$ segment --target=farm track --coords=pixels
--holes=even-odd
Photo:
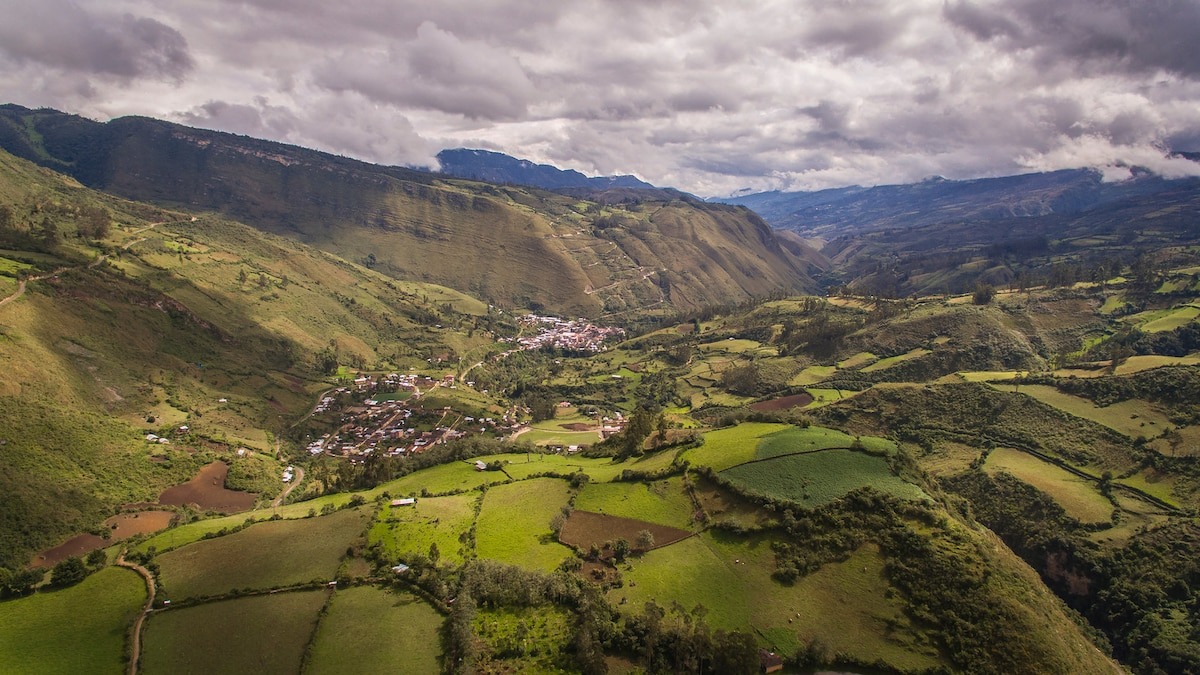
[[[126,552],[123,548],[113,564],[136,571],[146,582],[148,598],[132,629],[131,650],[128,675],[137,675],[140,656],[141,640],[145,619],[153,610],[153,604],[155,599],[156,585],[153,575],[143,566],[126,561],[124,557]]]

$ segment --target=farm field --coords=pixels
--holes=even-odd
[[[569,554],[569,550],[554,540],[550,525],[551,521],[568,502],[569,489],[566,481],[552,478],[538,478],[492,487],[484,495],[483,506],[476,524],[476,549],[479,557],[543,571],[554,570]]]
[[[1200,308],[1189,306],[1184,306],[1158,312],[1149,313],[1139,327],[1141,331],[1149,333],[1169,331],[1183,326],[1200,317]],[[1138,320],[1141,315],[1134,315],[1131,320]]]
[[[815,365],[807,367],[788,381],[789,386],[806,386],[818,383],[831,377],[837,370],[837,366],[823,366]]]
[[[1158,435],[1163,429],[1172,426],[1169,419],[1149,403],[1138,399],[1133,399],[1101,407],[1096,406],[1093,402],[1085,398],[1065,393],[1050,385],[1021,385],[1018,391],[1070,414],[1093,421],[1133,438],[1143,435],[1149,437]]]
[[[562,446],[577,445],[581,446],[592,445],[600,441],[600,437],[598,431],[572,431],[564,429],[544,429],[534,428],[520,436],[521,440],[541,446]]]
[[[769,434],[791,428],[788,424],[751,422],[724,429],[708,432],[704,437],[704,444],[697,448],[688,449],[681,457],[698,466],[709,466],[719,471],[754,459],[757,446],[760,439]]]
[[[164,597],[176,599],[217,595],[244,588],[263,589],[332,578],[348,545],[362,534],[370,517],[369,509],[356,508],[310,519],[272,521],[259,523],[235,533],[194,543],[157,557],[161,572],[159,578]]]
[[[694,526],[692,518],[693,506],[683,487],[682,478],[673,477],[651,483],[630,482],[610,483],[589,483],[581,489],[574,502],[576,509],[609,515],[646,521],[686,530]]]
[[[430,494],[440,494],[449,492],[474,490],[482,485],[503,482],[508,478],[501,472],[483,472],[475,470],[474,461],[457,461],[430,467],[384,484],[366,493],[372,495],[387,492],[393,496],[411,495],[416,496],[426,491]]]
[[[721,472],[722,476],[734,482],[749,492],[794,501],[806,507],[814,507],[826,504],[858,488],[867,487],[905,499],[928,499],[920,488],[893,475],[884,458],[848,450],[832,449],[819,452],[781,457],[742,464]]]
[[[89,576],[78,585],[57,591],[37,593],[30,596],[0,603],[0,673],[30,675],[57,673],[122,672],[125,664],[125,639],[146,598],[146,583],[132,570],[109,566]]]
[[[592,545],[603,547],[623,539],[635,549],[645,548],[639,539],[643,532],[649,532],[653,539],[648,548],[668,546],[693,534],[687,530],[638,519],[607,515],[579,509],[574,509],[559,532],[559,541],[580,551],[588,551]]]
[[[857,369],[874,362],[879,359],[875,354],[868,352],[859,352],[837,363],[837,368],[845,370]]]
[[[157,613],[147,621],[144,634],[141,672],[147,675],[208,675],[250,673],[293,675],[299,672],[305,647],[317,624],[319,612],[330,592],[318,590],[263,595],[209,603]]]
[[[318,627],[311,649],[310,661],[304,672],[310,675],[357,675],[361,673],[387,673],[419,675],[438,672],[441,657],[439,631],[444,619],[435,609],[412,594],[385,590],[368,586],[359,586],[336,591]]]
[[[473,492],[464,494],[443,497],[419,498],[413,506],[383,506],[368,533],[368,544],[379,544],[385,555],[394,558],[409,553],[428,554],[432,544],[436,543],[442,561],[456,565],[464,561],[470,552],[465,550],[461,537],[468,532],[474,519],[474,505],[480,494]]]
[[[805,390],[815,399],[808,408],[814,408],[821,407],[840,400],[851,398],[863,392],[860,391],[825,388],[809,388]]]
[[[759,442],[755,458],[764,459],[785,455],[834,448],[850,448],[855,441],[855,437],[837,430],[814,426],[805,428],[794,427],[766,436]],[[884,453],[895,450],[895,444],[883,438],[863,437],[858,439],[865,449],[875,452]]]
[[[1115,506],[1099,493],[1095,483],[1079,477],[1059,467],[1018,450],[1006,448],[996,448],[989,453],[985,466],[987,472],[1005,471],[1022,481],[1049,495],[1071,516],[1083,523],[1101,523],[1110,521]]]
[[[482,643],[476,664],[478,672],[548,673],[571,672],[574,668],[567,650],[570,643],[572,630],[572,615],[560,608],[548,605],[528,608],[509,608],[483,609],[476,614],[473,624],[474,631]]]
[[[619,462],[607,457],[591,458],[578,455],[538,454],[513,453],[488,456],[485,461],[505,461],[504,470],[508,475],[517,480],[526,478],[535,473],[552,472],[567,474],[579,471],[588,475],[590,480],[596,482],[607,482],[613,480],[626,470],[651,472],[664,469],[674,461],[675,450],[667,450]]]
[[[932,353],[929,349],[917,348],[906,353],[895,356],[883,358],[862,368],[860,372],[873,372],[887,369],[902,362],[921,357]]]

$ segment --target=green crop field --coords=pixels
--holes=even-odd
[[[576,509],[620,517],[636,519],[683,529],[694,528],[692,517],[694,508],[689,497],[683,488],[682,477],[648,483],[589,483],[579,492],[574,504]]]
[[[785,455],[834,448],[851,448],[856,438],[837,430],[813,426],[805,428],[795,427],[771,434],[763,438],[758,444],[755,459],[763,459]],[[895,450],[895,443],[886,439],[871,437],[862,437],[857,439],[867,451],[878,453],[887,453]]]
[[[536,445],[547,446],[592,445],[599,442],[600,438],[597,431],[571,431],[563,429],[555,430],[537,429],[535,428],[521,435],[519,439]]]
[[[817,408],[837,401],[851,398],[863,392],[860,391],[822,388],[807,388],[806,391],[815,399],[807,408]]]
[[[417,503],[410,506],[382,507],[369,532],[369,543],[380,545],[384,554],[391,559],[407,553],[427,554],[432,544],[436,543],[442,560],[451,564],[460,564],[469,552],[463,550],[464,545],[460,537],[468,532],[474,519],[474,505],[479,493],[467,493],[445,497],[418,498]]]
[[[1100,494],[1095,483],[1077,476],[1057,466],[1020,451],[1006,448],[996,448],[989,453],[985,468],[988,472],[1005,471],[1049,495],[1071,516],[1085,523],[1098,523],[1110,521],[1115,506]]]
[[[840,369],[853,369],[860,368],[865,365],[875,362],[878,358],[875,354],[868,352],[859,352],[842,361],[838,362],[837,367]]]
[[[216,602],[156,613],[146,622],[141,671],[147,675],[233,675],[243,673],[293,675],[299,672],[305,647],[317,624],[319,612],[328,595],[328,591],[306,591],[264,595]]]
[[[1116,375],[1125,375],[1165,366],[1175,366],[1196,365],[1200,364],[1200,354],[1190,354],[1186,356],[1179,357],[1152,355],[1144,355],[1132,356],[1125,360],[1116,370]]]
[[[110,567],[94,573],[76,586],[51,592],[43,592],[22,598],[0,602],[0,673],[30,675],[45,673],[121,673],[125,663],[124,648],[126,637],[145,600],[145,582],[132,570]]]
[[[1144,323],[1138,327],[1144,332],[1160,332],[1173,330],[1189,323],[1200,317],[1200,308],[1189,306],[1183,306],[1159,313],[1155,313]]]
[[[439,672],[440,648],[439,630],[444,618],[426,603],[409,593],[388,591],[366,586],[360,586],[337,591],[319,624],[305,673],[312,675],[339,674],[388,673],[420,675]]]
[[[223,594],[235,589],[263,589],[332,578],[347,547],[364,532],[370,513],[366,508],[343,510],[330,515],[309,519],[273,521],[256,524],[236,533],[191,544],[157,557],[161,572],[159,578],[165,597],[179,599]]]
[[[754,459],[759,440],[769,434],[789,428],[791,425],[772,423],[744,423],[733,427],[710,432],[704,435],[704,444],[697,448],[689,449],[683,453],[682,458],[697,466],[709,466],[718,471]]]
[[[552,570],[570,555],[570,550],[553,539],[550,522],[568,502],[568,486],[566,481],[550,478],[537,478],[489,488],[484,498],[476,529],[476,549],[479,557],[545,571]]]
[[[858,488],[867,487],[905,499],[927,499],[926,495],[920,488],[893,475],[885,459],[859,452],[835,449],[815,453],[787,456],[739,465],[721,472],[723,476],[750,492],[797,502],[809,508],[826,504]]]

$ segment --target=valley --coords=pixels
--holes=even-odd
[[[1051,234],[1047,263],[1076,271],[1018,283],[983,264],[977,240],[943,242],[979,255],[939,268],[945,284],[905,280],[898,293],[875,292],[861,266],[930,234],[884,227],[796,253],[747,210],[658,195],[622,203],[379,167],[285,146],[132,118],[103,125],[9,107],[4,118],[44,132],[24,149],[37,163],[0,152],[0,364],[0,653],[16,655],[21,666],[0,672],[757,672],[776,658],[797,672],[1186,672],[1199,666],[1195,546],[1200,495],[1200,252],[1183,208],[1123,250],[1109,239],[1060,256],[1066,233],[1092,226],[1077,219]],[[158,151],[163,147],[212,165],[193,176]],[[71,147],[54,128],[94,139]],[[1100,249],[1109,262],[1078,274]],[[809,272],[836,283],[822,296]]]

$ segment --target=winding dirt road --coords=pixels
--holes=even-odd
[[[133,570],[143,577],[147,586],[148,597],[142,612],[138,617],[133,628],[131,646],[131,653],[128,674],[137,675],[140,656],[141,637],[145,620],[152,610],[155,597],[156,586],[153,575],[143,566],[125,560],[125,550],[123,549],[113,564]]]

